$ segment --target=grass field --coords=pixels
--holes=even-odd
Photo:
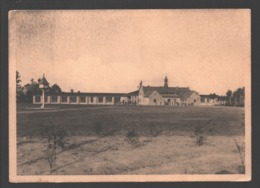
[[[60,175],[94,175],[127,174],[190,174],[243,173],[243,169],[244,151],[244,108],[224,107],[168,107],[124,106],[93,106],[71,105],[47,106],[47,110],[35,110],[35,105],[18,104],[17,109],[17,174],[22,175],[55,174]],[[51,168],[50,163],[50,144],[55,138],[59,138],[55,150],[55,159]],[[241,156],[237,148],[241,150]]]

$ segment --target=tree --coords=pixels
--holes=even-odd
[[[215,99],[219,97],[216,93],[212,93],[210,95],[209,93],[209,97],[212,99]]]
[[[58,84],[55,83],[55,84],[50,87],[48,92],[53,93],[61,93],[62,91]]]
[[[245,89],[243,86],[242,88],[238,88],[236,91],[235,90],[233,94],[234,100],[235,105],[238,106],[236,105],[243,106],[244,104],[244,95]]]
[[[16,72],[16,82],[17,86],[21,81],[20,78],[21,78],[20,74],[17,70]]]
[[[32,102],[32,99],[33,95],[38,94],[42,93],[41,92],[41,90],[40,90],[38,82],[35,82],[34,79],[31,79],[31,83],[29,83],[25,85],[24,84],[23,91],[25,96],[24,97],[24,102]]]
[[[18,97],[18,92],[19,90],[20,101],[27,102],[32,102],[33,95],[42,95],[42,91],[39,87],[39,82],[43,79],[39,78],[36,82],[34,79],[31,79],[31,82],[26,84],[22,87],[21,87],[19,83],[21,82],[20,77],[21,77],[18,71],[16,73],[16,81],[17,91],[17,95]],[[48,93],[61,93],[62,91],[59,85],[55,83],[45,91]]]
[[[232,91],[230,90],[229,89],[226,93],[226,95],[229,101],[228,102],[229,106],[231,103]]]
[[[21,76],[20,74],[17,70],[16,72],[16,98],[17,102],[20,102],[23,96],[23,94],[22,87],[20,83],[21,83],[21,78],[20,80]]]

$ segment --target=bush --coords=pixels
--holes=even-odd
[[[206,138],[207,137],[203,136],[204,130],[203,131],[202,127],[196,127],[193,131],[194,134],[196,139],[196,144],[200,146],[204,144],[206,139]]]
[[[238,166],[238,171],[240,174],[244,174],[245,172],[245,165],[244,160],[242,155],[242,151],[240,150],[242,150],[239,144],[235,141],[236,147],[240,157],[241,163],[242,164]]]
[[[68,138],[66,141],[66,137],[68,136],[67,132],[56,128],[55,125],[51,125],[53,126],[48,126],[43,128],[42,136],[47,142],[47,146],[46,153],[48,162],[50,167],[51,173],[53,172],[53,169],[55,165],[55,162],[57,158],[57,149],[60,148],[63,152],[65,148],[66,143],[67,145]]]
[[[160,130],[157,128],[155,127],[157,126],[151,126],[150,132],[151,136],[155,137],[159,136],[162,132],[162,130]]]
[[[130,144],[135,147],[138,147],[140,144],[139,137],[140,137],[138,133],[134,130],[130,130],[132,131],[128,131],[126,134],[126,138],[125,140]]]

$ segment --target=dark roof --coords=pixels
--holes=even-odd
[[[208,95],[202,94],[199,96],[204,97],[205,97],[205,98],[210,96]]]
[[[149,97],[153,91],[157,91],[163,97],[168,97],[181,98],[182,100],[186,100],[191,94],[195,92],[190,90],[189,87],[160,87],[148,86],[144,86],[143,88],[145,97]]]
[[[157,91],[155,90],[147,90],[144,95],[145,97],[149,97],[154,91]]]
[[[46,95],[53,96],[125,96],[125,93],[83,93],[73,92],[75,93],[67,92],[64,92],[60,93],[46,93]]]
[[[195,91],[187,91],[185,92],[181,92],[179,95],[182,100],[185,100],[192,95]]]
[[[190,91],[189,87],[160,87],[148,86],[144,86],[143,89],[145,93],[150,90],[155,90],[160,94],[172,94],[176,93],[176,94],[180,92],[186,91]]]
[[[39,78],[39,84],[41,84],[46,86],[50,85],[49,84],[44,75],[43,76],[40,80]]]
[[[138,96],[139,94],[139,90],[138,90],[125,94],[128,96]]]

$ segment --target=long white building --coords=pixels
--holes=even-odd
[[[143,86],[142,80],[140,83],[139,89],[135,91],[128,93],[78,93],[64,92],[51,94],[47,92],[44,97],[45,104],[74,104],[97,105],[155,105],[153,106],[160,105],[178,106],[195,105],[200,105],[200,95],[195,91],[191,90],[187,87],[168,87],[168,79],[169,78],[165,77],[163,86]],[[33,104],[41,104],[43,99],[41,95],[33,95]],[[47,82],[46,78],[41,79]]]

